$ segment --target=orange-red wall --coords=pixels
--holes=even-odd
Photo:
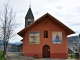
[[[64,32],[64,28],[60,28],[60,26],[57,26],[56,23],[52,22],[50,19],[46,18],[44,19],[43,19],[32,27],[26,31],[25,36],[24,34],[23,45],[23,54],[27,56],[32,56],[32,57],[36,55],[38,55],[39,58],[42,58],[42,47],[47,44],[48,45],[50,46],[50,58],[67,58],[68,56],[68,49],[67,36],[65,30]],[[29,32],[31,31],[39,31],[40,33],[40,44],[29,44]],[[52,44],[52,31],[61,31],[62,33],[62,44]],[[47,30],[48,32],[48,38],[44,38],[44,31]],[[45,23],[46,22],[48,23]]]

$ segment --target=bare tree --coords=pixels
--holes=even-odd
[[[2,56],[5,56],[6,52],[9,39],[13,36],[13,32],[15,27],[15,23],[14,19],[15,17],[15,13],[13,13],[13,9],[10,5],[9,7],[9,3],[6,3],[4,9],[3,15],[0,16],[0,37],[3,41],[4,47],[4,51]]]

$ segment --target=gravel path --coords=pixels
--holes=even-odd
[[[38,59],[34,59],[31,57],[29,57],[23,56],[21,52],[7,52],[6,56],[7,60],[78,60],[76,59],[69,59],[71,58],[67,59],[56,59],[48,58]]]

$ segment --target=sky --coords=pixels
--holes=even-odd
[[[47,13],[51,14],[53,16],[63,23],[64,24],[74,31],[75,31],[75,34],[70,35],[68,36],[78,35],[80,32],[80,0],[9,0],[9,4],[13,7],[14,12],[16,12],[16,17],[15,15],[16,23],[18,23],[18,25],[16,29],[15,30],[15,35],[16,33],[15,37],[14,37],[9,41],[12,42],[19,42],[22,38],[16,34],[23,29],[25,25],[24,21],[25,23],[25,17],[30,6],[31,4],[31,8],[35,19],[36,20],[40,17]],[[1,1],[0,4],[0,10],[3,11],[4,4],[8,1],[6,0],[0,0]],[[1,16],[1,12],[0,14]]]

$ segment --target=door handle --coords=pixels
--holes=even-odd
[[[50,49],[47,50],[50,51]]]

